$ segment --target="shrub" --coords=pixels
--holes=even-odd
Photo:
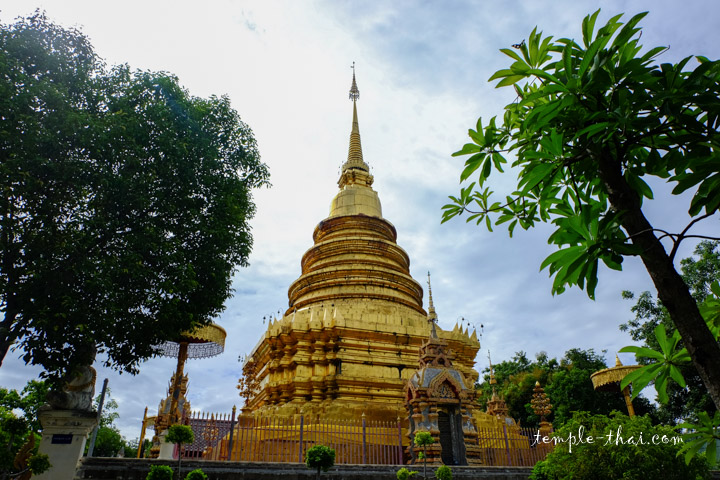
[[[41,453],[37,453],[28,458],[28,470],[34,475],[39,475],[47,471],[51,466],[48,455]]]
[[[189,472],[185,478],[185,480],[207,480],[208,476],[200,469],[196,469],[190,472]]]
[[[317,473],[316,477],[319,479],[320,471],[326,471],[334,465],[335,457],[335,450],[323,445],[315,445],[307,450],[306,455],[306,464],[308,468],[317,468]]]
[[[185,444],[192,444],[194,441],[194,434],[190,426],[177,424],[169,427],[165,440],[164,442],[176,444],[178,448],[178,479],[181,478],[181,461],[183,452],[182,447]]]
[[[665,480],[697,480],[707,478],[708,466],[704,459],[695,457],[687,466],[682,457],[676,456],[683,443],[675,445],[672,439],[678,435],[670,426],[653,426],[647,416],[636,416],[632,418],[615,411],[610,416],[600,415],[591,415],[587,412],[576,412],[570,420],[551,436],[561,440],[544,461],[537,463],[530,478],[534,480],[560,480],[568,478],[570,471],[574,480],[580,480],[621,478],[625,480],[643,480],[651,478],[661,478]],[[569,442],[568,439],[579,438],[581,432],[586,442]],[[669,443],[662,443],[663,436],[670,439]],[[661,439],[657,443],[652,439]]]
[[[404,467],[399,470],[398,470],[396,474],[397,480],[408,480],[410,479],[418,473],[417,471],[411,471]]]
[[[427,465],[426,454],[426,447],[434,443],[434,439],[430,433],[426,431],[420,431],[415,434],[414,441],[415,445],[422,447],[423,451],[418,453],[418,459],[423,460],[423,477],[427,479],[426,469]]]
[[[451,468],[445,465],[442,465],[436,470],[435,475],[436,479],[441,480],[452,480],[452,473]]]
[[[155,465],[151,466],[150,470],[145,480],[173,480],[173,471],[171,467],[164,465]]]

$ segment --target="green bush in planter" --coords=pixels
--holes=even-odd
[[[173,471],[171,467],[164,465],[155,465],[151,466],[150,470],[145,480],[173,480]]]
[[[335,457],[335,450],[329,447],[321,445],[315,445],[307,450],[306,455],[306,464],[308,468],[313,468],[317,469],[317,473],[316,478],[319,478],[321,470],[326,471],[334,465]]]
[[[418,473],[417,471],[411,471],[404,467],[397,471],[396,475],[398,480],[408,480],[410,479]]]
[[[439,480],[452,480],[452,473],[451,468],[445,465],[442,465],[436,470],[435,475],[436,479]]]
[[[190,472],[189,472],[185,478],[185,480],[207,480],[208,476],[200,469],[196,469]]]

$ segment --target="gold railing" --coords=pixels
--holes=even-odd
[[[376,464],[403,465],[407,459],[405,451],[408,441],[399,422],[384,422],[360,420],[338,421],[300,415],[291,418],[236,415],[234,411],[230,414],[214,414],[193,412],[184,421],[194,430],[195,442],[183,448],[183,458],[225,461],[303,463],[306,450],[317,444],[325,445],[336,450],[336,464]],[[478,444],[481,448],[483,464],[493,466],[532,466],[546,456],[552,448],[552,444],[535,444],[537,430],[508,425],[501,428],[478,428]]]

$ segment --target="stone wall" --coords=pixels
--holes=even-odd
[[[183,478],[189,471],[200,467],[208,476],[210,480],[314,480],[315,472],[300,464],[232,462],[190,461],[182,461]],[[89,479],[98,480],[145,480],[151,465],[168,465],[176,469],[177,463],[173,461],[143,459],[139,460],[133,459],[107,458],[82,458],[76,479],[81,480]],[[371,465],[339,465],[322,474],[320,478],[330,480],[396,480],[396,472],[401,466]],[[459,467],[452,467],[453,479],[462,480],[527,480],[532,469],[525,467]],[[428,467],[428,478],[434,478],[434,468]],[[422,474],[422,466],[408,467]]]

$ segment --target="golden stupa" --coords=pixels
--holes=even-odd
[[[300,277],[289,286],[289,306],[282,318],[271,320],[262,338],[246,359],[239,388],[247,401],[242,413],[281,416],[301,414],[332,419],[360,418],[364,413],[368,420],[395,421],[398,417],[407,419],[403,394],[405,384],[418,369],[418,353],[421,345],[429,336],[432,323],[423,307],[423,288],[409,273],[409,256],[396,242],[397,234],[394,226],[384,218],[378,194],[372,189],[373,177],[362,153],[357,111],[358,91],[354,73],[349,97],[353,102],[353,114],[349,151],[338,181],[339,191],[332,201],[329,216],[318,224],[313,233],[314,245],[302,256]],[[479,377],[473,366],[480,344],[476,334],[456,325],[452,331],[437,330],[438,338],[445,340],[454,353],[454,366],[472,386]]]

